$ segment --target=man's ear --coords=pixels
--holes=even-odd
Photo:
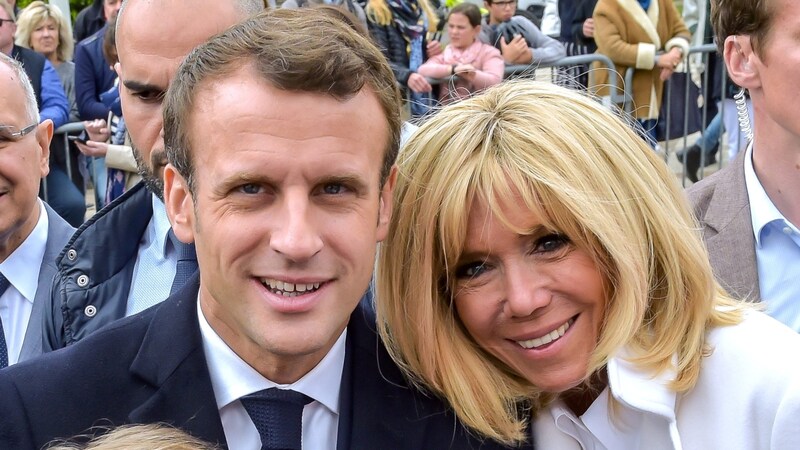
[[[761,84],[758,70],[760,59],[753,49],[750,36],[744,35],[737,36],[728,36],[725,41],[724,48],[724,57],[730,78],[738,85],[749,90],[759,88]]]
[[[37,143],[40,150],[39,160],[40,172],[40,176],[43,178],[49,174],[49,165],[50,145],[54,130],[54,125],[51,119],[47,119],[37,125],[35,132]]]
[[[378,241],[384,240],[388,234],[389,225],[392,217],[393,201],[393,194],[397,179],[398,170],[396,165],[393,165],[387,178],[381,190],[380,197],[379,209],[378,228],[377,232],[378,236]]]
[[[164,170],[164,201],[167,212],[173,231],[180,241],[187,243],[194,242],[195,221],[193,196],[186,181],[171,164],[167,164]]]

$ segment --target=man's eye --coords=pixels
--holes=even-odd
[[[344,185],[340,184],[326,184],[323,188],[323,193],[333,195],[340,194],[346,191],[346,189]]]
[[[261,192],[261,188],[259,185],[255,184],[247,184],[243,185],[239,188],[242,193],[251,195],[260,193]]]
[[[164,91],[142,91],[133,93],[133,95],[143,101],[148,102],[154,102],[161,101],[164,95]]]

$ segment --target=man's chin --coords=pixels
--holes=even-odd
[[[163,165],[157,171],[148,166],[144,161],[139,151],[134,148],[133,154],[137,165],[137,172],[142,178],[147,188],[163,202],[164,183],[161,174],[163,174]]]

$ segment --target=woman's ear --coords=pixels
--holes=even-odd
[[[750,90],[761,87],[758,69],[760,66],[760,59],[753,49],[750,36],[744,35],[737,36],[728,36],[725,41],[724,48],[724,57],[730,78],[739,86]]]

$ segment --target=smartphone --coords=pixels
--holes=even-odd
[[[86,143],[86,141],[79,136],[68,135],[68,139],[75,142],[85,145]]]

